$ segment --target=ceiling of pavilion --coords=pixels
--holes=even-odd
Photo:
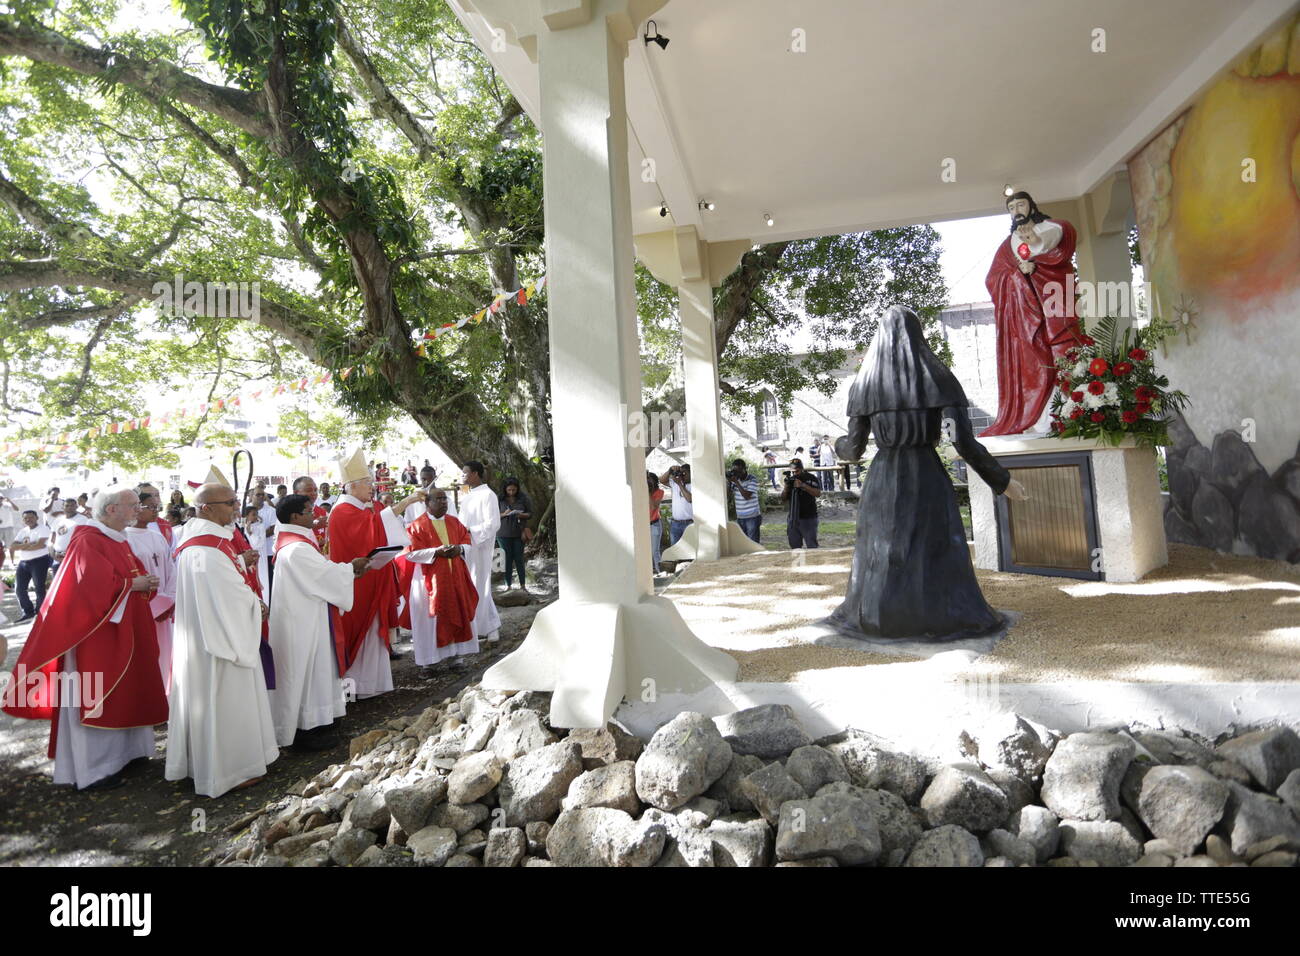
[[[998,212],[1004,183],[1030,189],[1040,201],[1073,197],[1092,188],[1181,110],[1199,90],[1293,6],[1291,0],[959,0],[670,0],[654,18],[670,44],[666,50],[634,41],[626,63],[634,231],[641,233],[695,224],[707,240],[790,238]],[[514,46],[491,55],[534,119],[538,119],[536,67]],[[654,157],[658,182],[644,183],[640,174],[643,155]],[[1095,28],[1105,29],[1105,53],[1092,52]],[[473,14],[461,17],[481,39],[486,28]],[[955,183],[940,179],[948,159],[955,161]],[[807,52],[792,52],[796,29],[803,31]],[[716,203],[711,213],[696,208],[702,198]],[[661,198],[672,216],[659,216]]]

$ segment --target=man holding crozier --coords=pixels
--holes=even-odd
[[[235,491],[225,484],[205,484],[196,492],[197,516],[187,522],[185,540],[177,550],[176,615],[173,652],[173,679],[165,777],[171,781],[193,776],[196,794],[216,798],[233,788],[256,784],[279,754],[263,668],[261,632],[267,609],[246,578],[232,541],[232,525],[238,505]]]

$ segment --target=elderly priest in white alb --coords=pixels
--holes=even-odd
[[[335,563],[321,553],[314,529],[313,496],[295,494],[284,496],[276,506],[278,531],[275,543],[276,581],[271,597],[270,638],[276,669],[276,688],[269,693],[277,741],[282,746],[296,744],[304,749],[325,750],[340,742],[330,730],[335,719],[344,715],[345,707],[335,640],[343,638],[337,612],[351,610],[354,599],[354,581],[368,570],[370,558],[361,556],[348,563]]]
[[[187,522],[185,539],[177,551],[178,558],[171,703],[165,777],[171,781],[193,776],[196,793],[214,798],[235,787],[256,783],[279,754],[270,709],[261,653],[261,625],[265,608],[239,569],[230,527],[238,504],[234,490],[224,485],[206,484],[196,494],[197,517]]]
[[[496,537],[501,521],[498,495],[485,483],[483,463],[469,460],[463,467],[463,481],[471,490],[461,498],[459,520],[469,532],[472,543],[465,557],[479,599],[474,619],[474,634],[490,643],[499,640],[500,617],[493,599],[492,584],[493,559],[496,546]]]

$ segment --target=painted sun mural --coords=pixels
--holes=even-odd
[[[1299,14],[1242,57],[1234,68],[1209,87],[1194,104],[1130,161],[1130,173],[1144,262],[1166,311],[1179,296],[1192,296],[1234,322],[1247,321],[1255,308],[1300,288],[1300,18]]]

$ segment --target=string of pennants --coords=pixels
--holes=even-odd
[[[527,283],[516,291],[498,294],[490,305],[471,315],[454,322],[444,324],[424,335],[425,341],[434,340],[452,331],[460,329],[469,324],[480,324],[489,314],[496,314],[506,304],[512,302],[521,305],[525,305],[546,287],[547,277],[543,276],[538,280]],[[423,356],[427,355],[426,345],[422,341],[417,347],[417,353]]]
[[[167,424],[173,420],[241,407],[246,402],[272,398],[287,394],[305,392],[308,388],[330,383],[335,376],[335,372],[324,372],[313,377],[306,377],[225,399],[180,408],[161,416],[147,416],[85,429],[65,432],[42,439],[27,439],[0,443],[0,458],[13,461],[24,452],[64,453],[71,450],[71,442],[85,438],[91,439],[105,435],[121,434]],[[544,289],[547,281],[545,276],[536,281],[528,283],[513,292],[498,294],[490,305],[453,323],[447,323],[425,334],[415,350],[423,357],[427,356],[426,342],[470,324],[480,324],[489,314],[496,314],[508,301],[524,305]],[[336,373],[339,380],[346,380],[356,368],[348,367]]]

